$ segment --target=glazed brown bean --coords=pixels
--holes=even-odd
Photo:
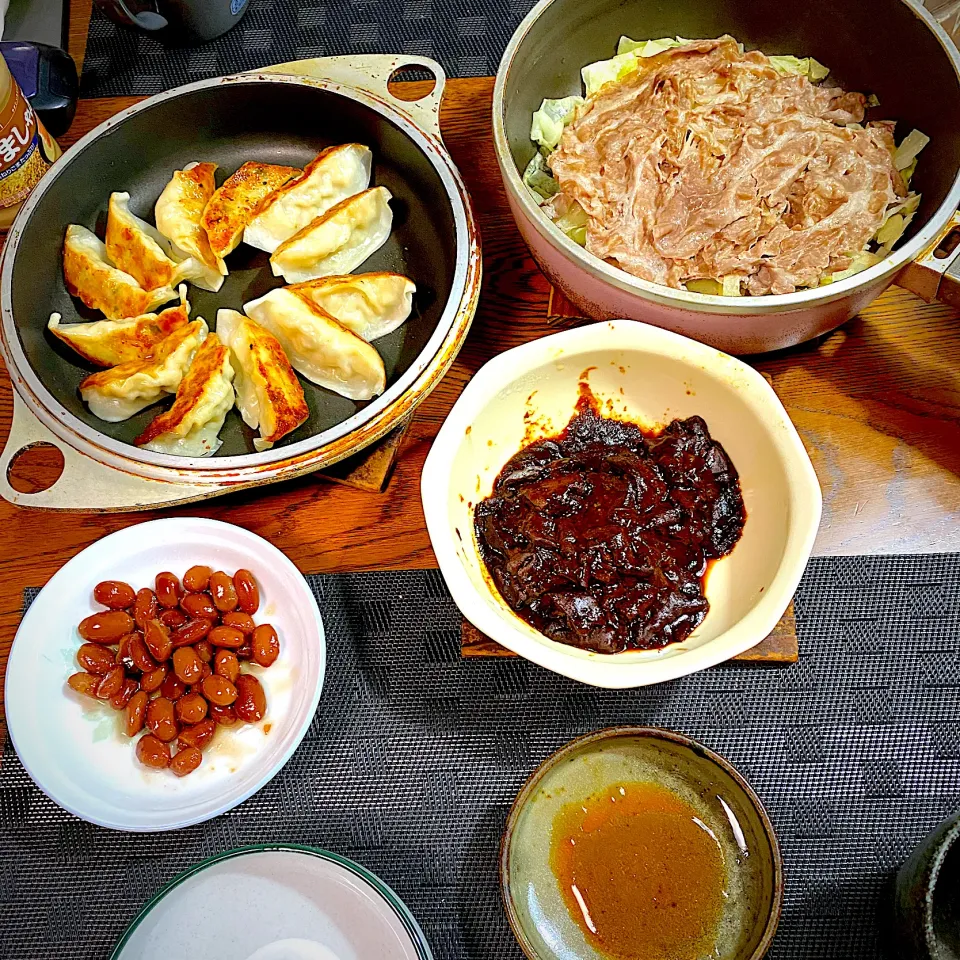
[[[238,688],[230,681],[220,675],[212,675],[204,680],[202,684],[203,694],[210,703],[219,706],[228,706],[234,703],[238,696]]]
[[[130,640],[129,645],[129,654],[136,668],[145,673],[155,670],[157,666],[146,645],[143,638],[140,634],[134,634]]]
[[[147,622],[157,618],[159,614],[159,605],[155,594],[148,588],[143,588],[137,591],[134,608],[134,618],[139,629],[143,630]]]
[[[203,750],[212,739],[216,731],[217,725],[214,720],[208,718],[194,725],[183,728],[178,739],[178,745],[182,748],[186,746],[191,746]],[[211,707],[211,711],[215,708]]]
[[[212,661],[214,654],[214,647],[207,640],[202,640],[195,645],[195,649],[199,658],[206,664],[210,663]]]
[[[197,724],[207,716],[208,705],[204,697],[197,693],[188,693],[176,702],[176,713],[179,720],[184,724]]]
[[[189,746],[182,749],[175,755],[170,763],[170,769],[177,777],[184,777],[196,770],[200,765],[202,761],[202,753],[195,747]]]
[[[186,693],[187,687],[174,673],[168,673],[160,688],[160,692],[161,696],[172,701],[177,701]]]
[[[165,571],[157,574],[155,582],[155,591],[159,604],[167,609],[177,607],[183,594],[179,579],[172,572]]]
[[[218,649],[214,658],[214,673],[225,678],[235,684],[240,671],[240,664],[235,654],[231,651],[227,649]]]
[[[115,657],[115,662],[123,667],[128,672],[134,672],[139,671],[134,662],[130,654],[130,644],[133,638],[137,634],[129,634],[120,639],[118,650]]]
[[[148,734],[138,740],[136,751],[137,757],[144,766],[160,769],[170,766],[170,753],[168,744],[162,741],[155,736]]]
[[[68,685],[75,691],[84,695],[95,698],[97,689],[101,680],[100,676],[91,674],[84,672],[79,672],[70,676],[67,681]]]
[[[178,628],[186,622],[187,618],[179,609],[165,609],[160,614],[158,618],[163,624],[169,628],[174,629]]]
[[[104,646],[89,642],[81,645],[77,652],[76,657],[78,664],[88,672],[92,674],[104,675],[112,669],[116,662],[114,654]]]
[[[144,629],[143,639],[151,655],[160,663],[170,658],[173,648],[170,632],[166,626],[158,620],[148,621]]]
[[[221,619],[222,625],[230,627],[238,630],[246,636],[251,636],[256,626],[250,614],[238,611],[224,613]]]
[[[233,706],[228,706],[224,707],[210,704],[208,714],[211,720],[222,726],[232,726],[237,722],[237,718]]]
[[[252,659],[252,646],[250,641],[246,641],[242,646],[236,649],[236,654],[239,660],[243,661]]]
[[[194,644],[204,639],[210,631],[213,625],[211,621],[203,618],[194,620],[189,620],[176,630],[172,636],[172,643],[174,648]]]
[[[147,707],[146,716],[146,726],[158,739],[166,743],[176,738],[179,731],[175,719],[175,712],[174,703],[165,698],[161,697],[150,701]]]
[[[219,612],[210,597],[204,593],[187,593],[182,599],[180,605],[182,610],[192,619],[205,619],[215,623],[219,620]]]
[[[166,664],[160,664],[155,670],[142,674],[140,682],[140,688],[147,693],[152,693],[161,688],[168,674],[168,668]]]
[[[97,584],[94,588],[93,594],[96,602],[113,610],[126,610],[133,606],[135,601],[135,592],[129,585],[121,581],[104,581]]]
[[[207,636],[208,641],[215,646],[236,649],[242,646],[245,641],[244,635],[238,630],[231,627],[221,626],[217,626],[212,629]]]
[[[134,694],[138,692],[139,686],[136,680],[127,677],[117,694],[109,700],[110,706],[115,710],[121,710],[125,708]]]
[[[173,655],[173,668],[176,675],[183,683],[189,685],[198,681],[201,677],[203,664],[192,647],[187,646],[176,649]]]
[[[133,694],[126,707],[125,728],[126,735],[131,738],[137,735],[143,729],[149,697],[147,693],[142,690]]]
[[[252,658],[259,666],[269,667],[278,659],[280,652],[280,645],[277,633],[273,626],[269,624],[262,624],[255,629],[251,640]]]
[[[235,713],[240,720],[251,723],[260,721],[264,717],[267,708],[265,694],[259,680],[250,674],[242,674],[238,677],[237,686],[238,696],[234,705]]]
[[[210,576],[209,591],[215,606],[221,612],[229,612],[235,610],[238,604],[238,598],[233,579],[220,570]]]
[[[90,615],[80,622],[78,629],[80,635],[84,640],[109,645],[116,644],[123,636],[132,632],[135,626],[133,618],[126,611],[113,610]]]
[[[125,678],[125,673],[122,666],[116,665],[111,668],[107,674],[103,676],[97,688],[96,695],[98,699],[104,700],[108,700],[121,691]]]
[[[209,566],[201,565],[194,565],[187,570],[183,577],[183,586],[186,591],[196,593],[201,592],[206,590],[209,583],[212,570]]]
[[[240,611],[249,614],[257,612],[260,603],[259,590],[253,574],[249,570],[241,569],[235,572],[233,580],[238,599],[238,607]]]

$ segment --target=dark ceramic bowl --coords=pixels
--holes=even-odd
[[[653,782],[666,787],[690,804],[718,839],[728,865],[730,897],[720,926],[728,931],[723,948],[723,960],[759,960],[767,953],[778,925],[783,895],[783,867],[777,839],[763,804],[746,781],[726,760],[690,738],[667,730],[644,727],[617,727],[596,732],[573,741],[542,763],[519,793],[509,816],[501,848],[500,867],[501,891],[510,926],[529,960],[599,960],[603,956],[592,947],[570,917],[549,862],[553,821],[562,806],[583,800],[610,785],[622,782]]]
[[[895,931],[899,946],[896,956],[905,960],[958,960],[960,956],[960,815],[943,823],[917,847],[898,873],[895,883],[894,909]]]

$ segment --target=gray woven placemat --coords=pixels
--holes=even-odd
[[[93,10],[81,86],[83,97],[152,94],[189,82],[297,59],[361,53],[405,53],[436,58],[450,76],[481,76],[494,74],[509,37],[536,0],[325,0],[251,0],[247,14],[233,30],[218,39],[192,47],[167,48],[151,36],[111,22],[97,7]]]
[[[814,560],[796,596],[802,660],[792,668],[725,665],[671,683],[636,691],[595,691],[516,660],[462,661],[459,655],[459,616],[436,570],[310,577],[324,613],[328,644],[327,679],[319,711],[304,742],[280,775],[241,807],[208,823],[168,834],[131,836],[92,827],[61,811],[34,787],[8,743],[0,774],[0,957],[55,960],[104,957],[145,901],[171,877],[202,858],[244,843],[285,841],[318,845],[354,858],[390,882],[420,921],[439,960],[512,960],[519,957],[500,906],[496,865],[498,842],[510,804],[526,777],[542,759],[575,735],[617,723],[661,725],[694,736],[735,762],[765,801],[781,839],[788,879],[783,917],[771,958],[872,958],[880,956],[883,884],[917,841],[960,805],[960,555]]]

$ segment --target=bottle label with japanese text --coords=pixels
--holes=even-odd
[[[0,208],[9,207],[19,203],[29,194],[59,155],[59,148],[43,127],[35,112],[17,84],[13,83],[6,103],[0,110]]]

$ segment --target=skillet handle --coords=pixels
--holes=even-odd
[[[275,73],[329,80],[359,89],[389,103],[393,108],[406,115],[421,128],[441,139],[439,120],[440,106],[446,79],[445,72],[439,63],[432,59],[413,55],[384,55],[364,54],[309,59],[274,65],[251,73]],[[433,90],[420,100],[406,101],[395,97],[388,88],[388,81],[395,71],[404,67],[420,67],[431,73],[436,81]]]
[[[960,308],[960,211],[957,211],[935,239],[917,259],[905,266],[897,276],[896,284],[910,290],[929,302],[938,300]]]
[[[85,512],[112,512],[144,510],[197,500],[224,492],[224,488],[218,484],[195,485],[179,484],[142,478],[100,463],[92,458],[81,454],[57,437],[33,415],[14,388],[13,393],[13,413],[10,431],[0,457],[0,496],[19,507]],[[16,491],[8,481],[11,464],[21,451],[39,445],[50,445],[59,450],[64,462],[62,473],[48,489],[32,493]]]

